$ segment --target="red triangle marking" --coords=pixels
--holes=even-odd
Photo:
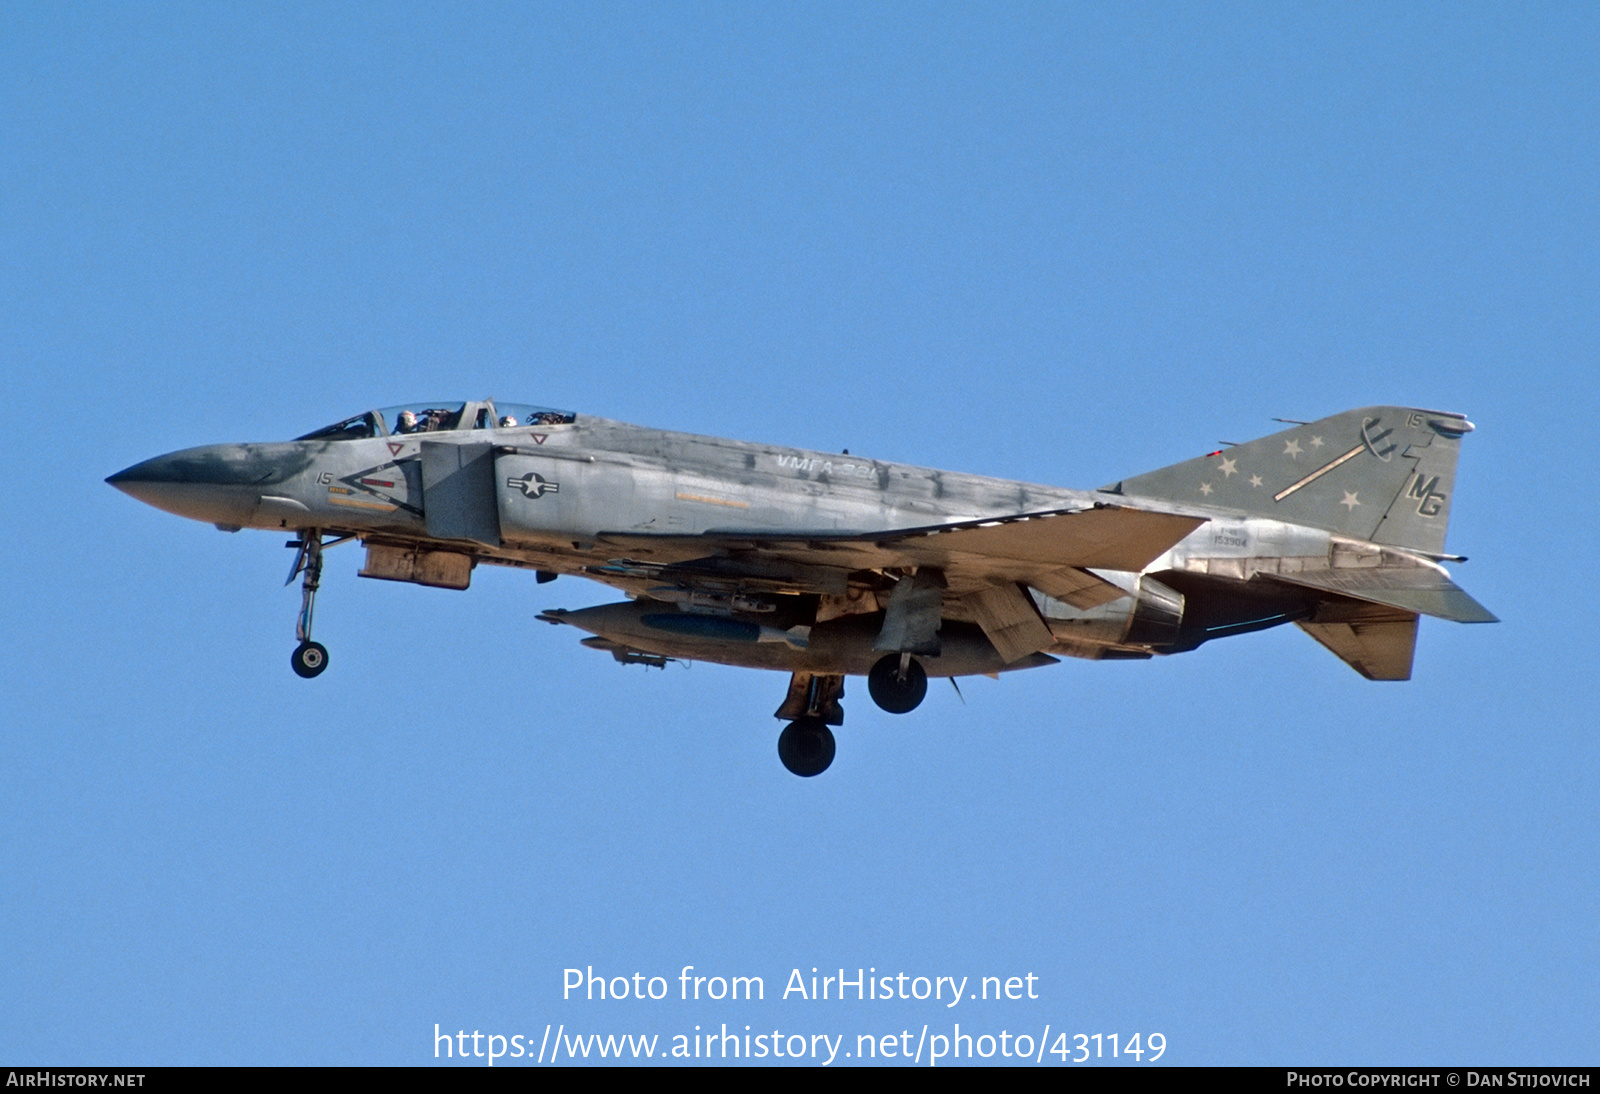
[[[535,433],[531,435],[536,444],[543,444],[548,435]]]
[[[388,442],[387,446],[391,453],[391,455],[398,455],[404,447],[403,443]]]

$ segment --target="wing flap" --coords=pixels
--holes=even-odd
[[[1126,591],[1096,575],[1074,567],[1065,567],[1057,569],[1033,569],[1023,577],[1027,584],[1047,595],[1086,611],[1129,595]]]
[[[969,594],[962,598],[978,623],[1007,665],[1049,647],[1054,641],[1053,634],[1038,612],[1031,597],[1016,583],[993,585]]]

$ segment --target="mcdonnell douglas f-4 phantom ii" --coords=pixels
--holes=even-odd
[[[234,532],[245,527],[293,532],[291,577],[304,576],[293,670],[313,678],[327,666],[327,651],[310,637],[325,548],[356,539],[367,549],[362,576],[464,590],[479,563],[532,569],[540,582],[574,574],[620,589],[628,600],[538,617],[590,633],[583,644],[643,666],[690,659],[790,672],[778,754],[795,775],[817,775],[832,762],[845,676],[866,676],[869,694],[882,710],[905,714],[922,702],[929,676],[988,674],[1055,663],[1057,655],[1120,660],[1189,651],[1208,640],[1293,622],[1369,680],[1409,679],[1419,614],[1470,623],[1496,620],[1446,574],[1444,546],[1460,441],[1474,426],[1458,414],[1398,407],[1356,409],[1089,491],[1067,490],[837,455],[667,432],[545,408],[484,401],[421,403],[366,412],[284,443],[210,445],[159,456],[112,475],[107,482],[148,504]]]

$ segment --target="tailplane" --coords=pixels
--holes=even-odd
[[[1252,516],[1317,527],[1352,538],[1442,557],[1461,438],[1474,427],[1460,414],[1396,407],[1370,407],[1339,414],[1120,482],[1107,490],[1126,495],[1224,509]]]

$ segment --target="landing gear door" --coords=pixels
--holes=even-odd
[[[491,445],[487,443],[454,444],[442,442],[422,441],[420,445],[426,527],[429,537],[446,539],[466,539],[496,547],[501,544],[495,486],[494,459]]]

